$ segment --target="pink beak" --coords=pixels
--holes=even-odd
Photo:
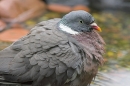
[[[92,28],[100,32],[102,32],[101,28],[95,23],[92,23],[91,26]]]

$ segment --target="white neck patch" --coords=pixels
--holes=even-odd
[[[69,27],[64,25],[61,23],[60,22],[59,26],[61,30],[71,34],[75,34],[73,35],[79,34],[79,32],[73,30]]]

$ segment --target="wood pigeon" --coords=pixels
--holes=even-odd
[[[17,41],[13,43],[13,44],[1,51],[0,52],[0,76],[1,74],[3,80],[0,80],[1,81],[5,82],[22,83],[28,83],[32,86],[88,86],[96,75],[98,70],[98,67],[103,64],[104,61],[102,56],[104,52],[104,47],[105,43],[102,38],[96,31],[96,30],[101,31],[101,30],[94,21],[94,19],[91,14],[87,12],[82,10],[77,10],[79,11],[73,11],[67,14],[62,18],[56,18],[41,22],[34,27],[28,34]]]

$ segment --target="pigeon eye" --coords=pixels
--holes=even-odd
[[[78,22],[83,23],[83,21],[81,20]]]

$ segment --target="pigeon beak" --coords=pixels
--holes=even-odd
[[[92,28],[100,32],[102,32],[101,28],[95,23],[92,23],[91,26]]]

